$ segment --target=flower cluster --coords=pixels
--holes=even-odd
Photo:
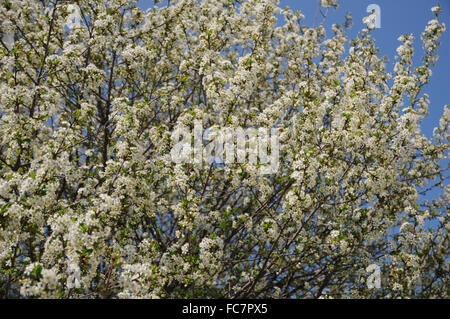
[[[445,186],[443,160],[448,158],[450,109],[447,105],[432,139],[421,134],[420,123],[427,114],[429,98],[423,91],[438,58],[437,47],[445,26],[439,19],[440,7],[435,7],[422,36],[424,54],[421,65],[413,65],[413,35],[401,36],[393,73],[389,73],[369,29],[350,40],[343,26],[333,25],[330,33],[324,28],[304,25],[302,12],[279,8],[277,0],[178,0],[143,11],[131,0],[79,0],[69,8],[58,1],[14,0],[0,3],[1,33],[14,35],[12,42],[0,42],[0,297],[77,298],[119,298],[388,297],[449,297],[448,215],[450,188]],[[172,161],[173,140],[170,133],[182,125],[195,134],[195,121],[201,121],[205,127],[250,128],[276,128],[279,136],[278,165],[273,174],[259,174],[264,163],[258,160],[216,165],[201,157],[202,164]],[[381,268],[381,289],[366,287],[367,266],[375,264]],[[421,195],[438,188],[441,194],[426,202]],[[337,6],[337,1],[321,0],[322,7]]]

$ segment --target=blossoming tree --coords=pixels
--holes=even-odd
[[[439,21],[440,7],[433,7],[434,16],[421,36],[424,52],[421,65],[413,66],[413,35],[401,36],[393,73],[386,72],[386,59],[381,57],[370,29],[363,29],[355,39],[347,39],[345,27],[335,24],[327,35],[324,25],[309,27],[302,22],[302,12],[279,8],[276,0],[179,0],[144,12],[129,0],[80,0],[70,3],[59,0],[1,0],[0,5],[1,34],[13,35],[14,43],[0,42],[0,297],[113,298],[144,298],[375,297],[449,297],[449,188],[445,183],[450,111],[447,105],[432,138],[425,137],[419,129],[430,102],[423,86],[429,82],[444,24]],[[206,127],[276,127],[279,133],[279,164],[276,173],[260,175],[259,162],[197,165],[171,161],[172,131],[181,125],[192,128],[196,120]],[[373,289],[366,284],[368,266],[375,264],[381,269],[381,286]],[[438,187],[441,197],[421,196]],[[336,6],[335,1],[323,1],[326,7]]]

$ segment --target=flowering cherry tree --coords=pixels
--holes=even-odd
[[[387,73],[387,60],[380,55],[370,28],[363,29],[355,39],[348,39],[344,25],[307,27],[300,11],[279,8],[276,0],[178,0],[143,11],[131,0],[80,0],[69,3],[59,0],[0,0],[1,34],[12,35],[13,43],[0,42],[0,297],[77,298],[298,298],[449,297],[449,188],[445,183],[450,111],[447,105],[432,138],[424,137],[419,126],[426,115],[430,99],[424,91],[438,57],[439,39],[446,27],[439,19],[440,7],[434,7],[421,38],[424,51],[420,66],[412,65],[414,35],[401,35],[393,72]],[[192,129],[199,120],[205,127],[276,128],[279,136],[279,161],[276,172],[260,174],[260,162],[205,163],[172,162],[172,132],[182,126]],[[379,287],[367,286],[368,266],[379,266],[381,279]],[[337,6],[336,1],[321,1],[327,10]],[[422,196],[435,189],[436,198]]]

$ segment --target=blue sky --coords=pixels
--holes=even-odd
[[[422,43],[419,36],[424,30],[429,20],[433,19],[434,15],[430,9],[439,3],[442,10],[440,20],[446,24],[447,30],[441,38],[441,45],[438,50],[439,59],[436,65],[432,70],[433,74],[430,82],[424,88],[424,92],[428,94],[430,99],[429,116],[422,122],[422,131],[427,137],[431,137],[434,127],[438,126],[444,109],[444,105],[450,104],[450,0],[442,0],[438,1],[430,0],[340,0],[340,7],[336,10],[330,8],[324,25],[330,26],[334,23],[344,23],[346,12],[352,12],[354,26],[348,32],[349,39],[355,37],[360,30],[365,27],[361,19],[368,15],[366,9],[371,4],[377,4],[381,11],[381,28],[372,31],[381,55],[386,55],[390,61],[387,70],[391,72],[395,61],[396,49],[400,43],[397,39],[401,34],[412,33],[415,37],[415,56],[414,61],[415,65],[419,65],[420,59],[423,54]],[[318,5],[318,0],[281,0],[280,7],[288,6],[292,8],[301,10],[305,17],[305,25],[313,25]],[[434,189],[422,199],[431,199],[442,193],[441,189]],[[449,161],[445,160],[441,162],[442,166],[448,165]],[[445,185],[449,181],[444,181]]]

